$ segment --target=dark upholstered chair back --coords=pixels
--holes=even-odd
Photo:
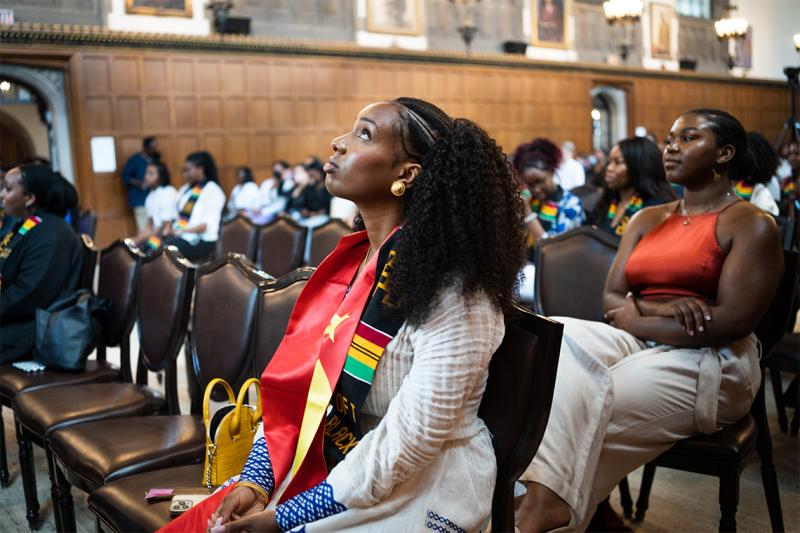
[[[564,316],[597,321],[603,321],[602,295],[607,275],[615,257],[618,244],[617,239],[596,228],[584,226],[555,237],[541,240],[537,243],[534,254],[534,263],[536,268],[534,310],[538,313],[549,316]]]
[[[280,277],[302,266],[308,229],[300,226],[293,219],[284,216],[280,216],[273,221],[261,227],[255,257],[255,261],[258,267],[274,277]]]
[[[479,412],[491,433],[498,467],[496,485],[492,508],[492,530],[497,531],[514,531],[513,486],[533,458],[542,439],[549,416],[558,363],[563,325],[559,323],[520,309],[520,316],[506,322],[505,336],[490,364],[488,381]]]
[[[781,339],[787,327],[787,323],[792,315],[793,300],[797,285],[798,271],[798,253],[790,250],[784,250],[784,271],[779,285],[773,300],[769,307],[762,317],[757,326],[755,332],[761,343],[762,353],[762,358],[767,356]]]
[[[196,270],[175,248],[168,247],[143,260],[140,269],[137,316],[139,325],[140,361],[148,371],[157,371],[163,370],[176,360],[184,339],[189,319],[191,298]]]
[[[258,241],[258,227],[250,219],[238,213],[235,217],[225,222],[221,225],[219,238],[217,242],[216,251],[216,257],[224,257],[229,253],[236,253],[245,255],[249,260],[254,260]]]
[[[258,318],[260,285],[265,279],[255,273],[250,263],[241,256],[231,254],[198,268],[195,286],[191,340],[192,363],[198,391],[204,391],[208,382],[215,378],[224,378],[236,391],[251,374],[252,364],[252,344]],[[220,390],[218,399],[222,399],[224,391]]]
[[[106,346],[119,346],[125,337],[129,336],[136,318],[136,303],[138,284],[138,279],[141,257],[136,250],[119,239],[100,252],[100,264],[97,296],[111,300],[111,308],[103,329],[103,341]]]
[[[259,321],[256,340],[254,344],[255,355],[254,360],[255,366],[253,370],[255,376],[260,376],[275,352],[283,337],[297,298],[315,269],[309,268],[301,268],[273,281],[264,284],[260,299],[260,306]]]
[[[308,262],[310,266],[315,267],[319,265],[334,249],[342,237],[353,231],[342,221],[338,219],[332,219],[327,222],[311,230],[311,241],[309,258]]]
[[[79,283],[81,288],[92,290],[93,286],[94,276],[98,258],[98,252],[91,237],[85,234],[81,234],[80,238],[82,250],[82,259],[81,275]]]

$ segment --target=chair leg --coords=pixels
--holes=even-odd
[[[45,446],[45,450],[48,467],[48,473],[51,489],[51,501],[53,505],[54,518],[56,526],[56,530],[60,531],[62,521],[59,512],[59,508],[57,504],[61,499],[61,494],[59,486],[56,479],[56,473],[57,466],[52,452],[48,446]]]
[[[788,430],[788,423],[782,385],[781,372],[779,368],[769,368],[773,393],[777,412],[780,431],[785,434]]]
[[[55,479],[59,494],[59,500],[53,504],[55,509],[57,507],[56,516],[57,522],[56,527],[57,531],[65,533],[72,533],[76,532],[76,526],[74,510],[74,504],[71,492],[71,486],[54,458],[53,463],[55,467]]]
[[[620,503],[623,509],[623,514],[626,519],[631,519],[633,515],[633,502],[631,496],[629,485],[627,477],[624,477],[618,485],[620,496]]]
[[[5,437],[5,428],[2,413],[3,408],[0,404],[0,485],[4,488],[10,486],[10,477],[8,469],[6,444]]]
[[[736,532],[736,514],[738,506],[739,496],[739,471],[732,467],[731,470],[720,476],[719,481],[719,502],[721,515],[719,525],[719,532]]]
[[[793,438],[798,436],[798,429],[800,429],[800,392],[795,394],[795,403],[793,416],[790,429],[790,434]]]
[[[38,529],[40,520],[39,511],[40,506],[38,501],[32,443],[30,437],[21,425],[17,422],[16,427],[16,431],[19,450],[19,465],[23,486],[26,508],[26,516],[30,529],[34,530]]]
[[[761,462],[761,473],[771,524],[773,532],[784,531],[784,525],[777,477],[773,461],[773,449],[767,419],[764,394],[757,394],[751,411],[756,421],[758,429],[756,440],[756,449]]]
[[[636,503],[636,511],[634,520],[638,522],[643,521],[647,510],[649,506],[649,498],[656,470],[656,467],[652,462],[645,465],[638,497]]]

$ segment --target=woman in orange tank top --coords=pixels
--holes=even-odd
[[[747,135],[738,120],[722,110],[699,109],[680,116],[670,130],[663,156],[668,181],[684,186],[684,199],[643,209],[630,220],[607,279],[603,302],[608,324],[564,318],[565,329],[550,421],[537,455],[521,479],[530,482],[517,514],[521,532],[544,531],[562,526],[583,530],[596,507],[628,473],[659,456],[677,441],[701,433],[712,433],[746,415],[760,384],[759,345],[753,331],[774,296],[784,266],[777,226],[769,215],[734,195],[731,183],[748,173]]]

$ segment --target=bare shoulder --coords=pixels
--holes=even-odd
[[[721,241],[727,238],[739,238],[758,241],[766,245],[774,244],[780,246],[780,233],[774,217],[765,211],[746,201],[740,201],[721,212],[717,222],[718,235]]]
[[[626,233],[631,232],[641,237],[663,222],[668,217],[674,212],[677,207],[679,200],[667,203],[653,206],[642,209],[633,216],[626,229]]]

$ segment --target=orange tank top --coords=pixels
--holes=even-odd
[[[719,211],[700,215],[692,216],[689,225],[685,224],[686,217],[673,213],[663,222],[648,233],[635,247],[628,259],[625,269],[626,280],[631,291],[645,299],[671,299],[677,297],[692,296],[711,301],[716,301],[719,279],[726,253],[721,249],[716,237],[716,224]]]

